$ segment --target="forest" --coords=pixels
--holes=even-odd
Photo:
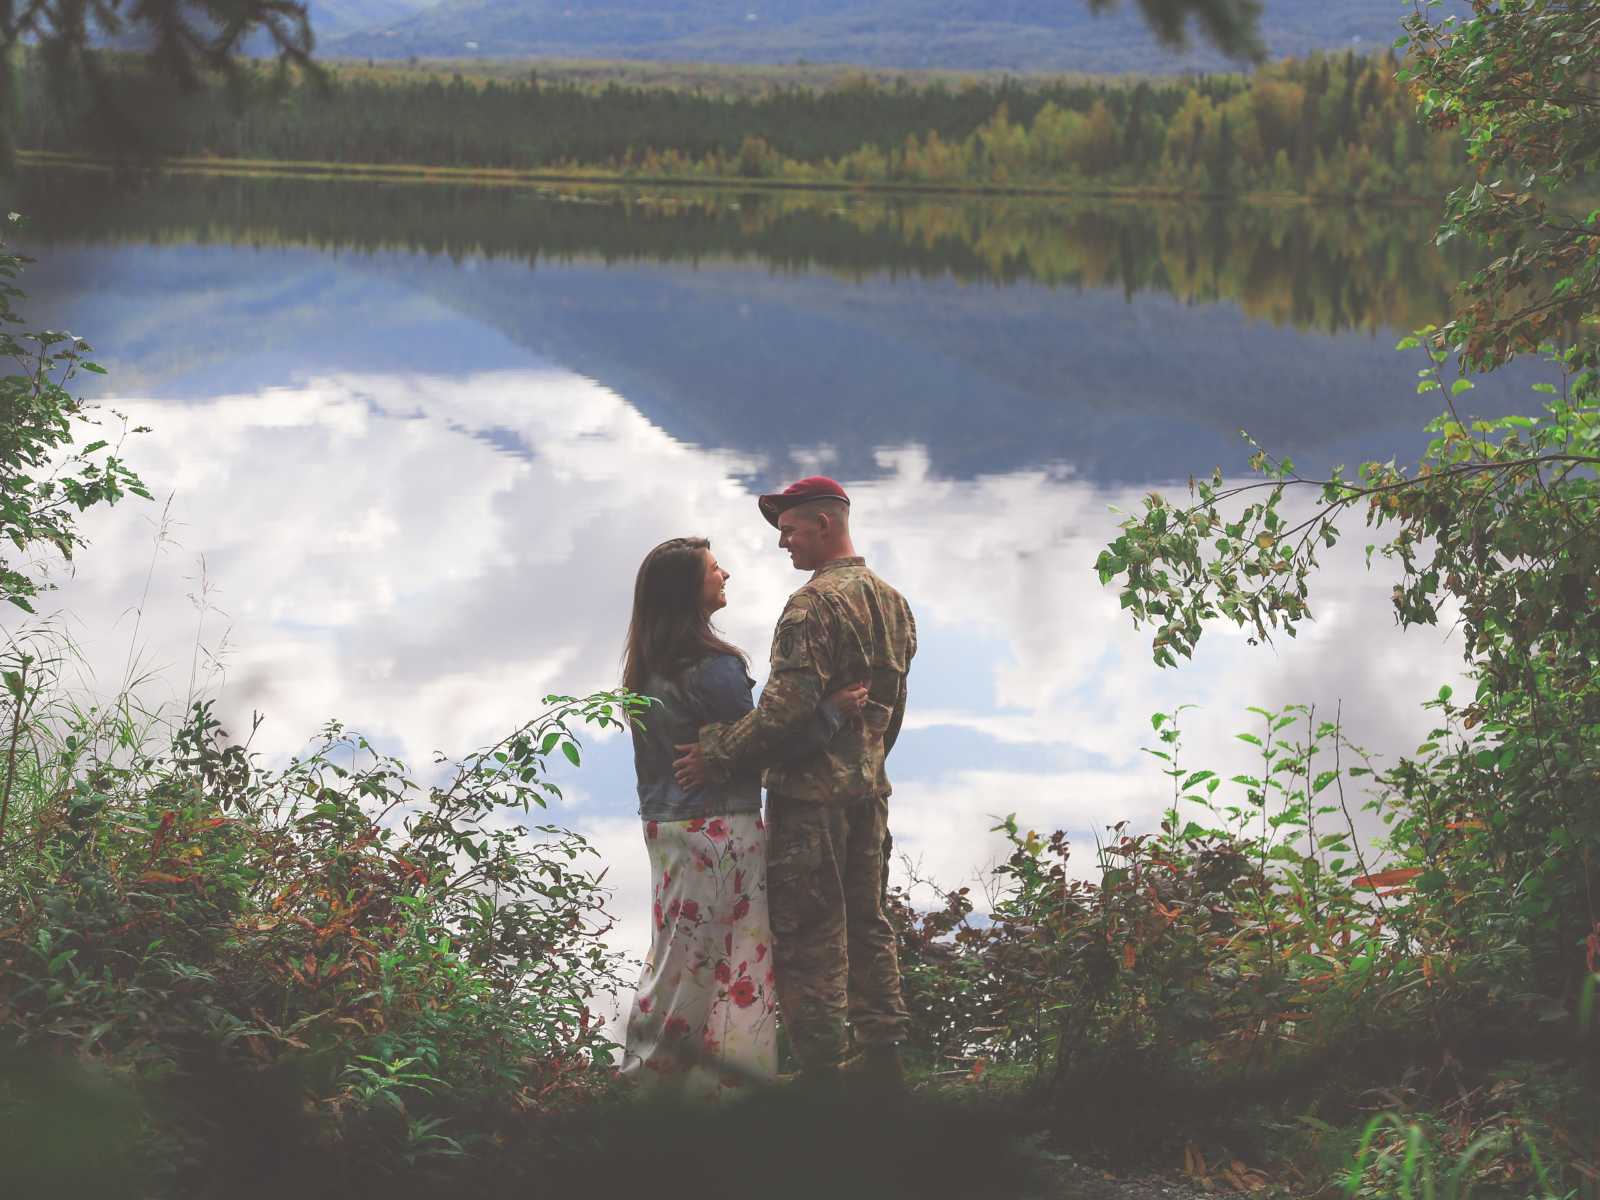
[[[1395,82],[1395,59],[1350,53],[1280,63],[1247,76],[1134,81],[981,79],[883,85],[864,75],[826,87],[776,87],[758,96],[679,88],[541,81],[535,68],[523,79],[418,76],[405,70],[332,69],[323,82],[286,71],[256,71],[183,100],[142,75],[126,74],[119,110],[148,114],[142,125],[107,119],[85,90],[61,89],[36,65],[21,71],[17,142],[25,150],[128,158],[136,149],[166,157],[499,169],[551,173],[595,173],[636,180],[741,180],[767,183],[1155,191],[1175,194],[1269,192],[1331,198],[1416,198],[1432,196],[1460,178],[1466,157],[1458,139],[1431,134],[1418,118],[1413,98]]]

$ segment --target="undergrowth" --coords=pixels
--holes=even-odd
[[[177,725],[144,716],[128,701],[81,710],[51,697],[57,682],[38,639],[12,645],[5,675],[11,694],[0,738],[12,751],[0,777],[7,808],[0,846],[0,1125],[27,1142],[6,1146],[8,1171],[34,1160],[46,1180],[97,1166],[83,1139],[58,1139],[65,1162],[35,1136],[32,1114],[57,1090],[109,1096],[110,1140],[87,1138],[154,1192],[202,1194],[295,1174],[295,1156],[321,1150],[351,1179],[400,1176],[532,1136],[540,1120],[603,1096],[612,1086],[611,1044],[590,1006],[597,994],[619,984],[602,935],[608,927],[593,851],[573,832],[520,820],[554,795],[545,757],[578,758],[577,729],[621,726],[640,702],[623,694],[548,698],[548,709],[494,745],[418,772],[333,723],[303,756],[269,770],[218,725],[209,702],[197,702]]]
[[[891,898],[917,1045],[926,1060],[977,1079],[995,1063],[1027,1068],[1028,1109],[1043,1114],[1059,1145],[1103,1163],[1157,1162],[1237,1190],[1271,1177],[1301,1190],[1344,1185],[1382,1196],[1402,1178],[1457,1196],[1471,1183],[1485,1194],[1563,1196],[1592,1185],[1600,1158],[1600,1061],[1592,1028],[1595,973],[1564,995],[1539,976],[1514,880],[1478,880],[1470,893],[1455,872],[1434,883],[1418,857],[1449,866],[1452,842],[1475,833],[1451,810],[1418,819],[1416,759],[1382,771],[1308,707],[1253,711],[1257,725],[1240,736],[1259,750],[1260,767],[1230,779],[1182,764],[1178,714],[1157,714],[1155,754],[1173,783],[1173,801],[1159,832],[1137,836],[1118,826],[1090,871],[1076,869],[1064,834],[1043,837],[1005,819],[1012,852],[991,882],[990,912],[976,912],[969,888],[947,893],[943,908],[920,912],[903,889]],[[1455,714],[1447,688],[1431,705],[1448,722]],[[1445,725],[1424,757],[1452,737],[1473,734]],[[1357,838],[1361,822],[1387,832]]]

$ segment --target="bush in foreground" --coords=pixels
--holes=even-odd
[[[611,1045],[588,1005],[614,979],[599,885],[581,837],[545,824],[526,829],[504,815],[529,812],[553,792],[544,757],[558,750],[576,761],[575,726],[620,726],[636,701],[618,694],[579,700],[555,696],[547,712],[492,747],[435,767],[429,784],[361,738],[329,725],[311,752],[278,771],[263,770],[199,703],[163,747],[123,715],[85,714],[64,724],[59,706],[13,703],[3,740],[22,747],[0,779],[14,813],[0,837],[0,1051],[7,1068],[0,1096],[11,1131],[53,1093],[101,1095],[107,1123],[106,1137],[69,1137],[71,1163],[54,1161],[49,1141],[10,1146],[8,1171],[35,1157],[45,1172],[96,1167],[84,1144],[144,1191],[200,1192],[296,1177],[304,1155],[321,1152],[349,1182],[415,1172],[530,1133],[531,1123],[609,1088]]]

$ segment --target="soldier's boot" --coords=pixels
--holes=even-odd
[[[864,1047],[859,1068],[854,1073],[854,1077],[859,1083],[859,1090],[863,1097],[878,1102],[902,1103],[908,1096],[909,1092],[897,1043],[876,1043]]]

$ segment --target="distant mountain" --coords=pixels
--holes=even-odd
[[[313,0],[313,17],[324,54],[405,57],[527,56],[781,64],[800,60],[885,67],[1115,72],[1221,69],[1232,64],[1201,43],[1181,55],[1159,45],[1130,4],[1095,18],[1081,0],[447,0],[419,9],[415,0]],[[1303,0],[1265,0],[1262,33],[1273,57],[1352,47],[1369,50],[1388,47],[1398,35],[1403,8],[1393,0],[1340,0],[1328,4]],[[381,7],[394,10],[353,31],[362,10]]]
[[[312,0],[309,4],[313,28],[318,38],[319,48],[330,39],[357,31],[391,27],[430,7],[432,0]]]

